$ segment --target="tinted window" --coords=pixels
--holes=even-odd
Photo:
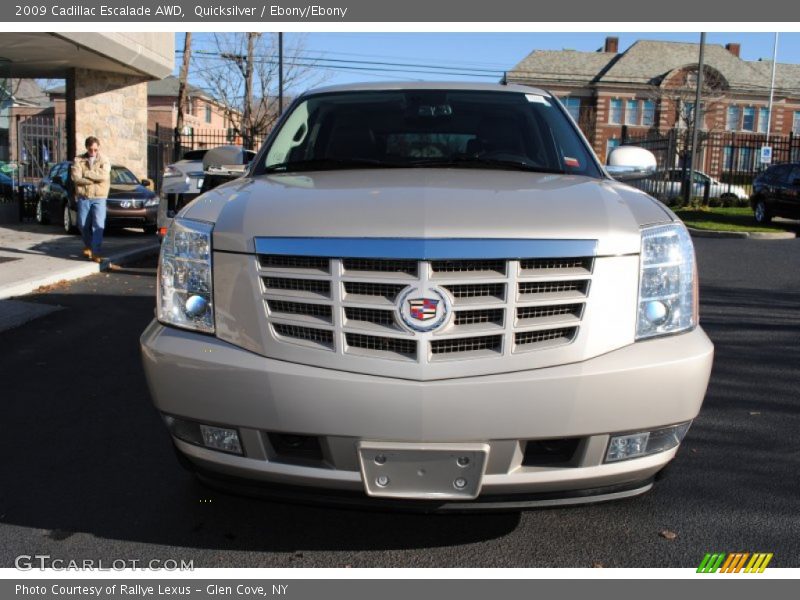
[[[789,173],[791,169],[791,165],[777,165],[772,167],[765,173],[765,177],[769,183],[783,184],[787,182]]]
[[[185,152],[182,157],[182,160],[195,161],[201,161],[205,155],[208,151],[208,149],[203,149],[199,150],[193,150]]]
[[[798,182],[800,181],[800,166],[795,166],[792,170],[790,174],[788,179],[789,185],[796,186],[800,185]]]
[[[139,184],[139,181],[131,171],[124,167],[112,166],[110,179],[112,184]]]
[[[409,90],[405,91],[360,91],[324,94],[310,97],[296,106],[277,133],[258,172],[269,170],[297,170],[359,168],[370,166],[403,168],[436,167],[524,169],[545,172],[563,172],[602,177],[594,158],[557,102],[547,96],[532,93],[459,90]]]

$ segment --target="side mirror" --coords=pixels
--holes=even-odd
[[[607,165],[606,170],[610,176],[617,180],[622,181],[641,179],[652,175],[656,170],[656,158],[650,151],[634,146],[620,146],[611,151],[607,159]]]
[[[143,178],[145,179],[141,179],[141,185],[149,189],[153,189],[154,185],[152,180],[147,178]]]

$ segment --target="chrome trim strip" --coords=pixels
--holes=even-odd
[[[311,256],[345,258],[406,259],[427,260],[472,259],[498,259],[592,257],[597,255],[597,240],[539,239],[432,238],[316,238],[294,237],[257,237],[254,241],[257,254]]]

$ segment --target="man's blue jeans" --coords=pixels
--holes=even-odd
[[[93,198],[91,199],[78,199],[78,225],[82,235],[84,246],[91,249],[93,255],[99,256],[101,248],[106,216],[106,198],[98,199]]]

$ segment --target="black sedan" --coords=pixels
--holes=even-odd
[[[140,181],[126,166],[111,165],[111,185],[107,205],[106,228],[121,227],[139,227],[149,234],[155,233],[159,199],[156,193],[146,187],[151,182],[145,179]],[[36,214],[37,221],[41,223],[60,223],[66,232],[73,233],[77,232],[77,206],[70,174],[71,161],[65,161],[54,165],[39,185],[38,192],[39,199]]]
[[[753,191],[750,200],[754,213],[755,220],[759,223],[767,223],[776,216],[794,219],[800,219],[800,163],[786,163],[772,166],[757,176],[753,183]]]

